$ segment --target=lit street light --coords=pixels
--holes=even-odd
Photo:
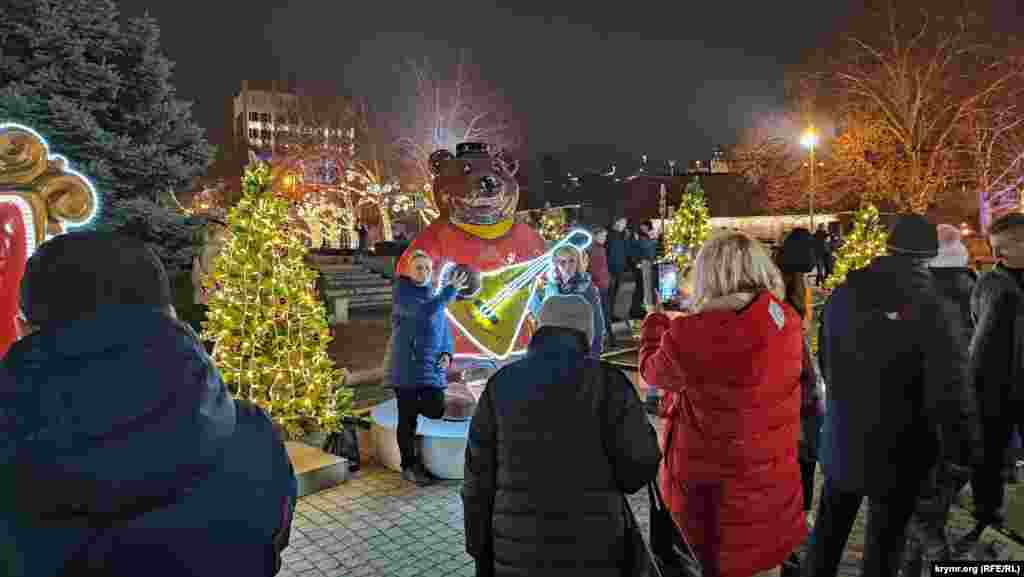
[[[815,153],[818,140],[818,135],[816,130],[812,124],[804,133],[801,138],[801,145],[809,151],[810,184],[809,189],[809,211],[810,229],[813,233],[815,229],[814,224],[814,204],[815,174],[816,158]]]

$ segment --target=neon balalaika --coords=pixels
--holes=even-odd
[[[447,317],[472,343],[487,355],[502,359],[513,353],[513,349],[529,312],[529,306],[537,287],[537,279],[551,269],[553,253],[561,246],[571,244],[582,250],[589,247],[592,239],[590,233],[580,228],[572,231],[543,254],[531,260],[481,273],[479,288],[472,294],[462,295],[447,307]],[[439,288],[455,267],[456,263],[445,263],[439,275]]]

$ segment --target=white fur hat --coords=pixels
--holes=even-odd
[[[954,226],[947,224],[942,224],[937,226],[937,231],[939,243],[938,255],[932,259],[930,266],[937,268],[962,267],[966,267],[969,260],[969,255],[967,249],[962,243],[960,231]]]

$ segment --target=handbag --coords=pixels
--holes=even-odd
[[[632,577],[703,577],[703,573],[692,548],[675,522],[663,501],[655,479],[647,484],[650,505],[650,544],[645,539],[625,493],[621,493],[626,527],[625,575]],[[669,450],[671,432],[666,440],[665,454]],[[598,382],[605,383],[601,378]]]
[[[644,538],[642,532],[625,494],[622,494],[626,527],[626,555],[624,567],[627,571],[625,575],[632,577],[664,577],[650,547]]]
[[[665,505],[656,483],[654,480],[647,485],[650,503],[650,549],[657,571],[654,575],[666,577],[703,577],[703,571],[692,547],[672,517],[670,512]]]
[[[703,568],[686,536],[676,522],[665,504],[656,480],[647,483],[650,506],[650,545],[652,555],[661,577],[703,577]],[[670,454],[671,449],[673,428],[670,423],[663,452],[666,456]]]

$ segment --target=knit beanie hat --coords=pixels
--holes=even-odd
[[[780,270],[785,273],[807,273],[813,270],[817,263],[816,240],[807,228],[794,228],[783,240],[779,264]]]
[[[22,309],[29,323],[38,326],[78,319],[93,313],[102,307],[110,305],[144,305],[162,309],[172,304],[169,282],[164,266],[155,253],[140,240],[130,237],[87,231],[74,231],[56,237],[43,243],[28,260],[20,289]]]
[[[592,308],[589,302],[579,295],[573,294],[555,295],[547,297],[543,303],[539,316],[539,327],[550,326],[572,329],[584,333],[588,344],[593,341],[595,331]]]
[[[887,248],[891,254],[929,259],[936,256],[938,252],[938,239],[936,227],[930,223],[922,216],[915,214],[901,215],[890,231],[887,243]]]

